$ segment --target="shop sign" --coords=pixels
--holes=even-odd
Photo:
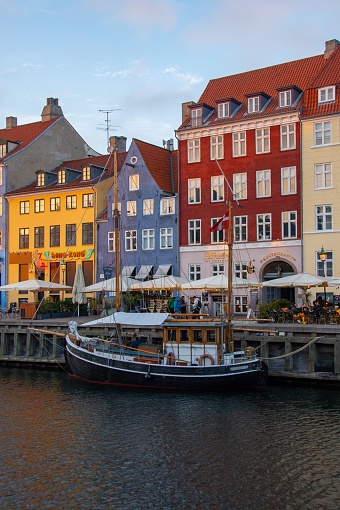
[[[227,252],[221,252],[223,253],[215,252],[208,252],[204,254],[204,261],[207,262],[212,262],[219,261],[217,262],[225,261],[228,257],[228,256]]]
[[[269,259],[270,258],[282,257],[296,261],[296,258],[292,255],[288,253],[280,251],[276,252],[272,252],[266,255],[261,259],[260,258],[260,263],[262,263]]]

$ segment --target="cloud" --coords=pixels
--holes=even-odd
[[[111,69],[109,65],[105,63],[98,64],[96,71],[95,69],[94,76],[97,78],[117,78],[140,77],[146,77],[150,75],[150,71],[148,66],[144,62],[140,60],[132,61],[129,67],[121,69]]]
[[[195,85],[201,82],[202,82],[203,78],[200,76],[192,74],[188,72],[187,73],[181,72],[177,66],[172,66],[164,69],[163,74],[164,75],[170,75],[174,77],[183,83],[185,83],[191,85]]]

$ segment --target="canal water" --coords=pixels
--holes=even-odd
[[[227,510],[338,510],[340,506],[340,392],[333,389],[298,388],[270,386],[264,391],[243,391],[229,394],[163,392],[111,388],[84,383],[61,373],[0,368],[1,409],[0,414],[0,509],[50,509],[188,510],[192,509]]]

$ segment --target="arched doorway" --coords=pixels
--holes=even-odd
[[[282,277],[293,275],[295,272],[292,266],[287,262],[280,260],[275,261],[271,262],[266,266],[264,267],[263,272],[262,281],[267,281]],[[295,288],[285,287],[263,287],[262,299],[265,304],[274,300],[286,299],[293,303],[295,302]]]

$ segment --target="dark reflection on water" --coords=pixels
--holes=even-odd
[[[323,389],[270,387],[264,392],[240,392],[233,394],[204,394],[157,392],[108,388],[79,382],[62,373],[40,372],[0,368],[1,409],[0,509],[104,509],[143,510],[147,509],[304,510],[338,510],[340,497],[340,392]]]

